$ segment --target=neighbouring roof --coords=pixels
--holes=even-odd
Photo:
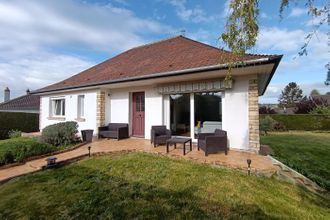
[[[3,112],[33,112],[37,113],[39,112],[40,104],[40,96],[31,94],[26,94],[28,95],[21,96],[2,103],[0,103],[0,111]]]
[[[222,64],[228,63],[228,56],[232,54],[227,51],[181,36],[180,36],[133,48],[90,68],[62,81],[33,92],[38,93],[67,89],[76,88],[92,85],[105,84],[112,81],[125,80],[138,77],[147,76],[152,76],[156,74],[185,70]],[[237,61],[249,61],[264,58],[268,58],[278,63],[282,56],[275,55],[265,55],[248,54],[236,58]]]

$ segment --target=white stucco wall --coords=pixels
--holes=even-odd
[[[106,111],[106,114],[110,114],[110,118],[110,122],[115,123],[129,123],[129,94],[130,94],[128,90],[111,90],[110,93],[110,112]],[[106,115],[106,119],[109,116]]]
[[[146,139],[150,139],[150,134],[151,126],[154,125],[162,125],[163,123],[163,96],[159,94],[157,90],[152,88],[150,88],[145,91],[145,137]]]
[[[150,140],[150,130],[152,125],[159,125],[163,124],[163,97],[159,94],[155,88],[151,87],[137,87],[135,88],[134,87],[127,89],[118,89],[110,90],[110,109],[106,111],[106,117],[110,118],[110,122],[117,123],[130,123],[130,134],[132,129],[131,125],[132,123],[131,119],[132,117],[131,113],[132,113],[131,107],[132,109],[131,101],[132,103],[132,93],[137,92],[145,92],[145,138]],[[111,114],[109,116],[107,114]]]
[[[249,142],[249,137],[248,114],[248,83],[249,77],[235,79],[232,89],[226,90],[223,94],[222,104],[223,118],[223,130],[227,130],[228,139],[230,148],[235,148],[244,150],[248,150]]]
[[[85,95],[84,103],[85,101],[84,115],[85,121],[79,121],[78,123],[79,135],[81,130],[86,129],[94,129],[94,136],[97,130],[96,125],[96,101],[97,91],[81,91],[83,92],[78,92],[62,94],[50,95],[41,96],[41,103],[40,126],[41,130],[47,126],[53,124],[66,121],[76,121],[78,113],[78,95]],[[65,120],[61,120],[53,119],[50,115],[50,99],[53,97],[64,97],[66,105],[65,110]]]

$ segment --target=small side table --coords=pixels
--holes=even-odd
[[[177,137],[173,137],[169,139],[166,142],[166,149],[168,154],[169,150],[169,146],[170,144],[174,144],[174,148],[176,148],[176,144],[179,143],[183,144],[183,155],[187,154],[186,153],[186,143],[189,143],[190,145],[190,151],[192,151],[192,139],[190,138]]]

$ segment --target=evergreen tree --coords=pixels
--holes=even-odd
[[[284,89],[281,94],[278,101],[279,101],[280,106],[287,107],[292,107],[296,105],[296,103],[297,103],[302,100],[303,96],[302,94],[303,92],[298,85],[294,82],[290,82]]]

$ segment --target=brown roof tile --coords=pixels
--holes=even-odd
[[[158,73],[160,73],[195,68],[227,63],[228,57],[231,53],[190,39],[182,36],[178,36],[176,37],[137,47],[133,48],[73,76],[67,79],[36,91],[34,92],[40,92],[64,89],[68,88],[114,80],[125,79],[140,76],[146,76]],[[267,57],[277,57],[275,56],[248,54],[241,57],[238,57],[237,60],[244,61]]]
[[[6,111],[10,112],[11,111],[30,112],[38,112],[40,107],[40,97],[37,95],[27,94],[5,102],[1,103],[0,104],[0,111]]]

